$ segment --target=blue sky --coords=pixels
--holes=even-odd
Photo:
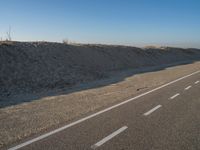
[[[6,38],[6,32],[11,25],[13,40],[24,41],[38,41],[40,40],[61,42],[64,39],[68,39],[72,41],[84,43],[94,43],[117,44],[121,44],[138,46],[153,45],[192,47],[200,48],[200,0],[0,0],[0,37]]]

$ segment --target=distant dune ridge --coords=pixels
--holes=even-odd
[[[11,42],[7,43],[0,43],[0,97],[6,97],[13,94],[26,93],[57,88],[70,87],[76,84],[101,79],[107,77],[108,72],[139,68],[151,66],[155,66],[190,60],[196,60],[200,59],[200,50],[196,49],[186,49],[165,47],[165,48],[152,47],[140,48],[124,46],[106,45],[80,45],[82,44],[73,45],[57,43],[43,42]]]

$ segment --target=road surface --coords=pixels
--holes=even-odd
[[[50,150],[90,150],[94,149],[101,150],[196,150],[200,149],[200,71],[198,71],[161,86],[118,104],[96,112],[69,124],[61,126],[60,128],[54,129],[43,134],[34,136],[19,143],[16,143],[8,148],[10,150],[41,150],[45,149]]]

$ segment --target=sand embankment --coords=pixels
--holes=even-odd
[[[29,93],[58,88],[69,87],[81,83],[101,79],[107,77],[109,72],[129,69],[133,69],[172,63],[190,60],[196,60],[200,58],[200,51],[195,49],[167,48],[150,48],[144,49],[126,46],[92,45],[68,45],[59,43],[39,42],[14,42],[10,43],[0,43],[0,97],[6,97],[15,94]]]

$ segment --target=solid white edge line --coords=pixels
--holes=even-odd
[[[165,84],[154,89],[139,95],[130,99],[124,101],[118,104],[112,106],[100,111],[88,116],[81,119],[68,124],[64,126],[47,133],[44,134],[40,136],[25,142],[13,147],[8,149],[9,150],[16,150],[23,147],[35,142],[43,139],[47,137],[57,133],[68,128],[80,123],[96,116],[108,111],[125,104],[137,99],[153,92],[163,88],[179,81],[189,77],[196,74],[200,73],[200,69],[199,71],[194,72],[190,74],[177,79]]]
[[[147,112],[142,115],[147,116],[149,115],[161,107],[163,106],[161,105],[157,105],[157,106],[153,108]]]
[[[189,86],[185,88],[185,90],[189,90],[192,86]]]
[[[200,81],[196,81],[195,84],[198,84]]]
[[[128,128],[127,126],[123,126],[123,127],[119,129],[111,134],[107,136],[95,144],[90,147],[93,149],[97,149],[95,148],[99,147],[113,138]]]
[[[169,98],[172,99],[173,99],[180,95],[180,93],[178,93],[176,94]]]

